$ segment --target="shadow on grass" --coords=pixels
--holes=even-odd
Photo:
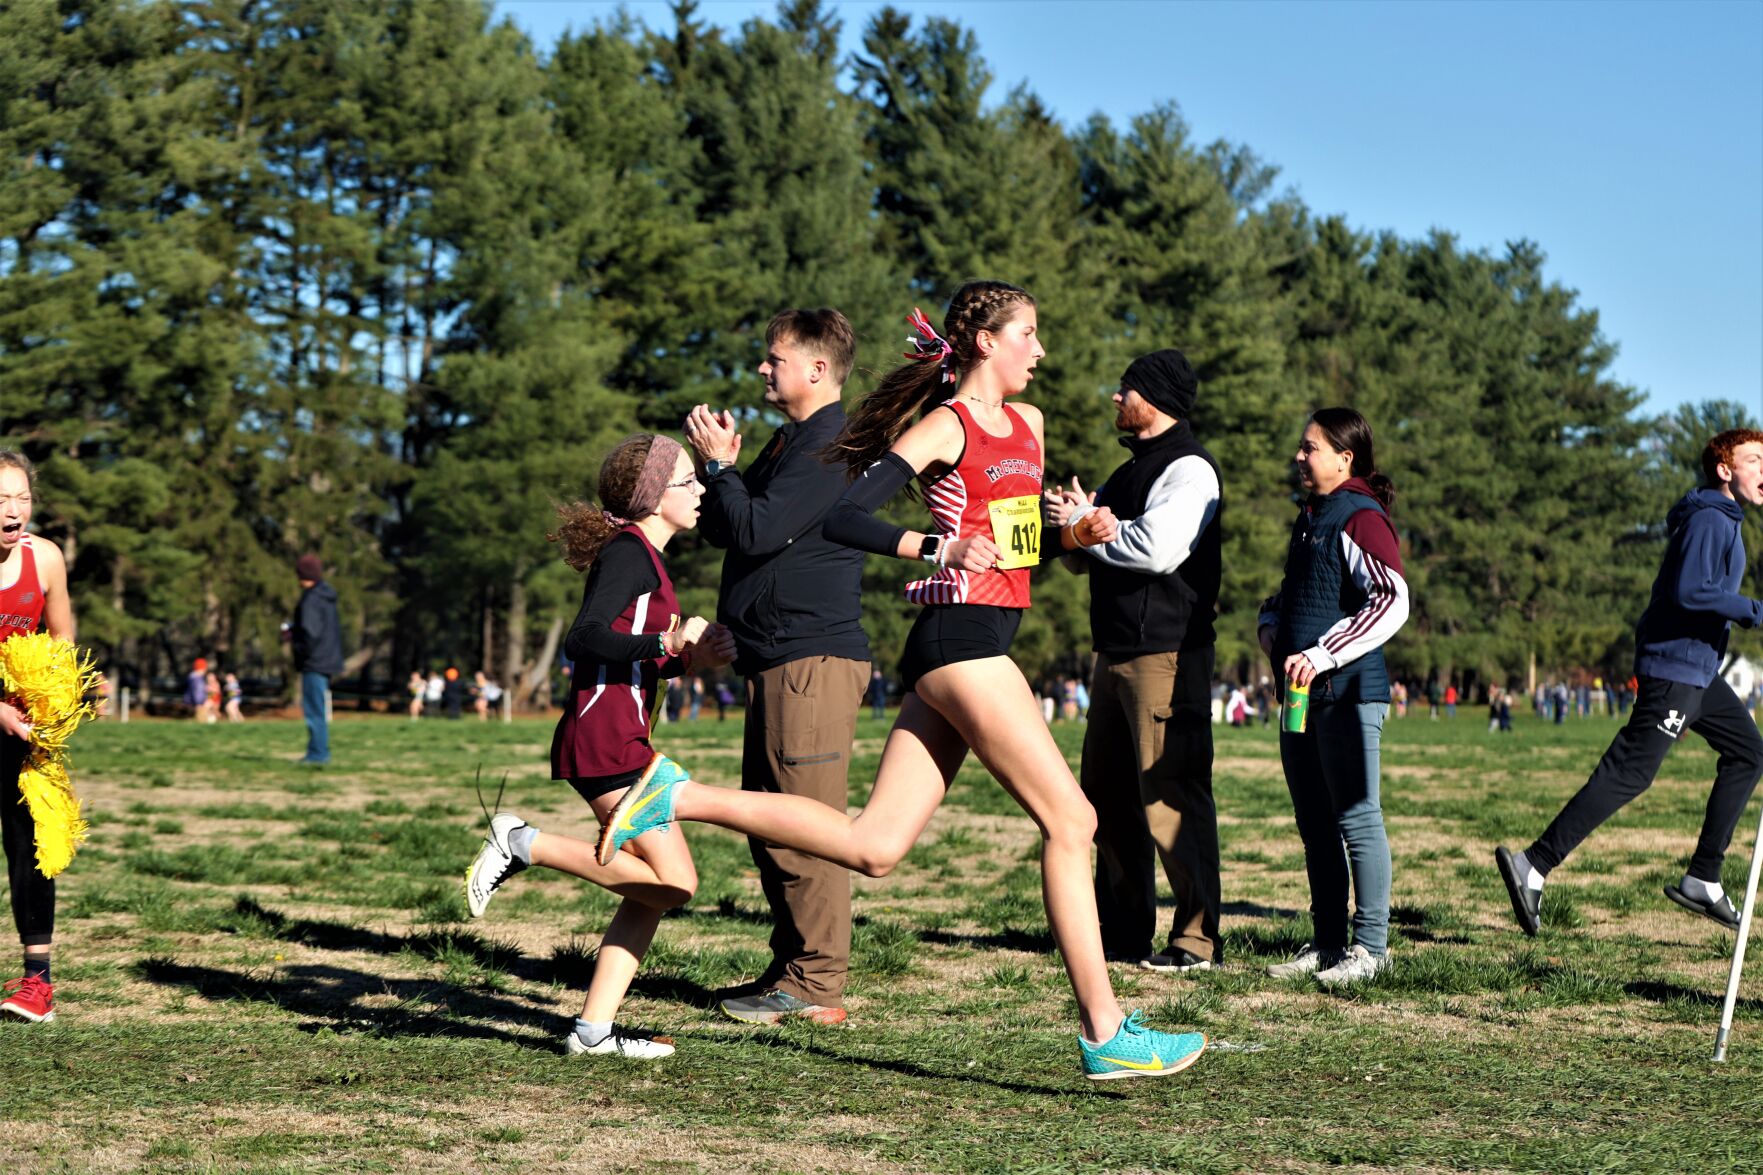
[[[288,967],[269,971],[237,971],[181,964],[166,958],[145,958],[132,966],[137,978],[165,987],[178,988],[217,1002],[236,1000],[265,1003],[311,1019],[297,1027],[312,1033],[324,1028],[383,1036],[435,1036],[506,1041],[537,1050],[552,1050],[549,1043],[514,1037],[499,1027],[462,1021],[455,1016],[502,1021],[537,1029],[554,1030],[560,1018],[553,1011],[540,1011],[516,1000],[428,980],[399,980],[348,969],[318,965]],[[400,1002],[393,1008],[360,1006],[360,1001],[368,995],[390,995]],[[426,1010],[444,1004],[445,1011]]]
[[[1724,992],[1717,993],[1684,987],[1680,984],[1656,981],[1635,981],[1622,985],[1627,994],[1656,1003],[1688,1005],[1718,1009],[1724,1007]],[[1739,998],[1735,1004],[1735,1015],[1763,1015],[1763,1000],[1755,998]]]
[[[1006,1080],[963,1068],[952,1070],[932,1068],[910,1061],[890,1060],[852,1054],[787,1037],[777,1031],[755,1033],[749,1038],[754,1045],[796,1053],[803,1053],[842,1064],[871,1068],[918,1079],[984,1086],[1014,1093],[1054,1098],[1067,1103],[1076,1091],[1074,1085],[1088,1086],[1082,1091],[1092,1096],[1123,1100],[1129,1094],[1113,1088],[1097,1088],[1105,1083],[1080,1080],[1063,1085],[1043,1085]],[[970,1061],[955,1059],[952,1063],[965,1066]]]
[[[591,953],[573,944],[560,949],[549,959],[528,958],[512,943],[487,940],[475,932],[466,929],[434,928],[406,935],[370,930],[340,922],[291,918],[248,897],[240,897],[232,910],[234,931],[253,930],[274,939],[332,951],[354,951],[393,956],[408,950],[432,961],[458,955],[479,966],[532,982],[585,988],[592,971]]]

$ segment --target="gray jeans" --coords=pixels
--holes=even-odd
[[[1303,847],[1311,893],[1315,945],[1322,951],[1341,950],[1348,945],[1349,872],[1355,902],[1351,918],[1352,940],[1379,958],[1387,953],[1391,876],[1391,858],[1381,810],[1379,788],[1381,730],[1388,708],[1385,702],[1317,706],[1310,711],[1306,733],[1280,735],[1281,757]]]

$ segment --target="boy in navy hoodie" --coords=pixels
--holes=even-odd
[[[1763,739],[1746,708],[1717,672],[1733,621],[1749,629],[1763,622],[1763,602],[1737,594],[1746,564],[1741,532],[1742,503],[1763,506],[1763,432],[1738,428],[1713,437],[1700,458],[1707,485],[1689,492],[1668,513],[1668,546],[1648,604],[1636,629],[1639,693],[1631,715],[1586,783],[1531,846],[1516,854],[1501,846],[1495,855],[1519,924],[1527,935],[1537,935],[1544,879],[1591,832],[1651,784],[1667,753],[1686,729],[1696,732],[1719,754],[1717,772],[1698,843],[1682,881],[1663,890],[1672,901],[1733,930],[1740,918],[1720,884],[1721,864],[1742,812],[1763,770]]]

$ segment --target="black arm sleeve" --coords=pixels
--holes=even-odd
[[[660,656],[658,637],[653,633],[635,635],[615,632],[611,625],[635,597],[659,587],[659,578],[640,540],[627,534],[614,537],[601,552],[589,572],[579,613],[565,639],[564,652],[572,662],[591,660],[614,663],[632,663]]]
[[[882,555],[897,556],[899,540],[907,530],[874,517],[874,512],[897,494],[916,474],[909,464],[895,453],[889,451],[852,483],[828,514],[822,528],[823,537],[835,543]]]

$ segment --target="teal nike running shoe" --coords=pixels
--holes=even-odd
[[[1150,1029],[1143,1024],[1141,1012],[1135,1010],[1121,1024],[1113,1038],[1104,1044],[1094,1045],[1079,1037],[1085,1076],[1092,1081],[1169,1075],[1189,1067],[1198,1060],[1206,1045],[1206,1037],[1200,1033],[1171,1034]]]
[[[602,827],[597,845],[597,860],[603,866],[608,865],[622,845],[649,831],[665,829],[673,820],[674,798],[677,785],[688,780],[688,775],[678,764],[661,754],[656,754],[642,776],[623,795]]]

